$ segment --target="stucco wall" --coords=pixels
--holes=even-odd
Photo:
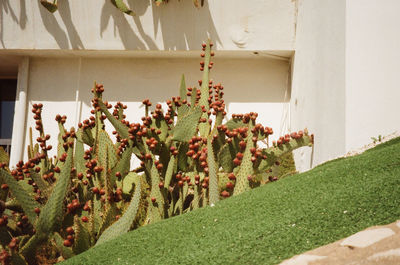
[[[140,108],[142,99],[149,98],[155,104],[177,95],[181,74],[185,73],[187,86],[197,85],[197,80],[201,78],[201,73],[198,69],[198,59],[169,59],[155,58],[151,59],[129,58],[108,59],[94,58],[31,58],[29,67],[28,100],[29,110],[33,103],[44,103],[43,115],[45,131],[53,136],[50,142],[55,147],[58,128],[54,118],[56,114],[67,115],[66,127],[76,126],[77,122],[90,116],[90,90],[95,80],[103,84],[106,90],[103,97],[111,103],[121,101],[128,105],[127,113],[127,119],[132,122],[138,122],[144,113],[144,109]],[[274,129],[276,136],[288,127],[287,108],[289,97],[289,61],[268,58],[248,59],[225,59],[216,57],[211,76],[215,82],[221,82],[225,88],[225,100],[227,104],[228,114],[249,111],[255,111],[259,113],[258,121]],[[31,112],[29,112],[27,122],[27,130],[34,125]],[[107,128],[112,131],[111,125]],[[28,143],[28,137],[24,142]]]
[[[300,170],[306,170],[309,164],[316,165],[327,160],[338,157],[372,142],[371,137],[383,136],[400,130],[400,120],[398,102],[400,95],[398,81],[400,62],[400,34],[398,29],[399,19],[397,12],[400,8],[400,2],[395,0],[382,1],[374,0],[331,0],[327,1],[309,0],[299,0],[298,5],[298,13],[295,48],[295,55],[293,59],[293,79],[291,105],[291,130],[297,130],[307,126],[315,135],[314,161],[308,161],[309,155],[307,148],[296,152],[296,160]]]
[[[230,113],[252,110],[260,112],[260,121],[273,127],[277,134],[308,128],[315,136],[313,159],[308,148],[297,151],[295,156],[300,171],[346,153],[370,142],[372,136],[384,135],[400,129],[397,103],[400,93],[397,84],[400,54],[398,49],[400,42],[397,11],[400,7],[400,2],[395,0],[380,1],[376,0],[250,0],[209,0],[204,7],[197,9],[188,1],[171,0],[169,4],[157,7],[149,0],[127,1],[137,13],[136,17],[127,16],[117,10],[107,1],[90,0],[84,1],[60,1],[59,11],[52,14],[43,9],[36,0],[24,1],[0,0],[0,55],[31,56],[29,69],[28,102],[43,101],[46,107],[45,119],[52,122],[56,113],[69,113],[68,127],[87,116],[90,97],[88,91],[94,80],[104,83],[107,90],[106,96],[112,101],[121,100],[128,102],[129,109],[136,110],[143,98],[148,97],[154,102],[163,100],[168,96],[175,95],[181,72],[187,74],[188,84],[194,85],[199,77],[197,56],[200,43],[210,35],[218,51],[214,73],[215,80],[223,82],[228,90],[226,99]],[[142,111],[128,113],[128,119],[139,120]],[[56,126],[50,125],[49,132],[56,135]],[[296,53],[288,63],[292,49]],[[252,53],[256,50],[260,51],[257,56]]]
[[[400,130],[399,100],[400,96],[399,82],[400,56],[400,33],[399,29],[400,21],[399,13],[400,7],[400,1],[394,0],[381,1],[377,0],[354,0],[347,1],[346,8],[346,133],[346,150],[352,150],[372,141],[371,137],[383,136]]]
[[[53,15],[40,5],[38,0],[1,0],[0,5],[0,48],[13,49],[75,49],[98,50],[187,50],[198,49],[200,43],[210,36],[216,44],[217,49],[228,50],[251,49],[266,50],[292,50],[294,44],[296,13],[296,1],[288,0],[211,0],[205,1],[205,7],[195,8],[192,1],[171,0],[168,4],[156,7],[153,0],[125,0],[136,13],[134,17],[122,13],[113,6],[109,0],[59,1],[59,10]]]
[[[313,166],[325,161],[336,157],[345,153],[345,33],[345,0],[299,0],[296,38],[296,52],[294,57],[293,70],[291,108],[291,130],[296,131],[307,127],[309,131],[315,134],[315,141],[313,161],[310,161],[310,149],[303,149],[295,152],[295,158],[300,170],[308,169],[312,163]]]

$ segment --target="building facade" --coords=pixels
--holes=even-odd
[[[11,165],[26,156],[29,127],[35,127],[30,110],[32,104],[40,102],[44,104],[43,115],[45,131],[53,136],[53,146],[58,130],[54,117],[58,114],[68,115],[66,127],[76,126],[79,121],[89,116],[91,95],[90,90],[94,81],[104,84],[106,98],[111,102],[122,101],[128,105],[127,120],[138,122],[144,111],[139,108],[143,99],[148,98],[153,102],[160,102],[177,94],[181,74],[185,74],[187,86],[194,86],[201,75],[198,66],[201,43],[210,37],[217,52],[211,78],[225,86],[228,113],[255,111],[259,113],[259,122],[273,128],[275,137],[307,127],[315,136],[315,147],[296,151],[296,164],[299,170],[304,170],[371,142],[371,137],[391,133],[400,129],[397,101],[400,91],[397,87],[400,35],[397,28],[400,22],[396,12],[400,7],[400,2],[395,0],[247,0],[206,0],[204,7],[196,8],[190,0],[170,0],[168,4],[157,7],[151,0],[130,0],[124,1],[136,12],[135,16],[126,15],[115,8],[108,0],[60,1],[58,11],[51,13],[44,9],[37,0],[0,1],[0,39],[1,127],[0,145],[11,146]]]

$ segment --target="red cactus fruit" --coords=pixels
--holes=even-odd
[[[230,196],[230,193],[227,191],[222,191],[221,194],[222,197],[226,198]]]
[[[66,247],[71,247],[72,246],[72,242],[70,240],[66,239],[65,241],[64,239],[63,245]]]
[[[227,182],[226,187],[228,189],[232,189],[234,186],[235,185],[231,182]]]
[[[74,234],[74,229],[71,227],[67,227],[66,230],[65,230],[68,235],[70,235]]]
[[[9,244],[8,245],[9,248],[11,249],[15,249],[17,247],[18,243],[18,239],[16,238],[12,238]]]
[[[240,160],[237,158],[236,157],[233,161],[233,163],[237,166],[241,164],[241,160]]]

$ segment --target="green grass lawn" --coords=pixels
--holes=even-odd
[[[371,226],[391,223],[400,218],[400,137],[368,151],[359,156],[331,161],[319,166],[308,172],[291,176],[240,195],[220,202],[214,207],[208,207],[135,230],[105,244],[101,245],[68,260],[64,264],[275,264],[294,255],[335,241]]]

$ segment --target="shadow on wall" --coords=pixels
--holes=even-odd
[[[152,50],[158,50],[158,48],[152,39],[144,31],[141,23],[138,17],[144,14],[150,4],[148,0],[144,1],[133,1],[136,3],[130,3],[134,8],[134,12],[137,14],[133,18],[136,24],[140,34],[145,43],[143,43],[134,31],[128,21],[128,19],[131,19],[131,16],[126,15],[113,6],[109,0],[106,0],[102,8],[100,22],[100,37],[108,27],[111,17],[114,23],[114,30],[117,30],[125,49],[130,50],[146,50],[145,42],[148,48]]]
[[[8,0],[3,0],[1,1],[0,2],[0,40],[3,47],[5,47],[4,40],[3,41],[4,21],[4,16],[9,13],[13,21],[20,26],[21,29],[25,29],[27,21],[26,6],[25,0],[20,0],[20,9],[19,18],[12,9]]]
[[[191,87],[196,86],[202,74],[199,70],[199,59],[190,58],[184,59],[165,59],[157,58],[149,59],[135,58],[105,59],[85,58],[81,60],[77,59],[53,58],[38,58],[31,61],[30,67],[31,69],[29,85],[30,89],[30,99],[34,101],[75,101],[76,90],[79,89],[79,99],[89,106],[92,97],[90,90],[93,86],[93,80],[103,84],[106,90],[105,96],[109,101],[140,102],[147,97],[153,102],[160,102],[177,95],[181,74],[185,74],[186,85]],[[221,82],[225,88],[225,102],[262,102],[278,103],[287,102],[290,98],[288,82],[289,65],[287,61],[268,59],[229,59],[215,57],[215,67],[211,73],[211,77],[216,83]],[[56,88],[57,93],[50,93]]]
[[[101,9],[100,21],[100,39],[103,39],[103,34],[111,24],[114,26],[114,37],[118,35],[121,40],[123,45],[126,50],[188,50],[193,49],[198,50],[200,43],[210,37],[215,43],[221,43],[214,24],[209,8],[208,2],[206,0],[203,7],[197,8],[194,6],[192,1],[171,1],[167,4],[163,4],[157,7],[152,0],[127,0],[127,2],[137,15],[132,17],[123,13],[113,6],[109,0],[105,0]],[[58,1],[58,12],[64,24],[60,25],[54,15],[44,8],[39,1],[35,1],[45,28],[53,37],[60,49],[86,49],[73,22],[71,14],[71,9],[69,1]],[[21,0],[20,9],[20,17],[18,18],[11,8],[8,0],[0,1],[0,8],[2,8],[1,17],[2,19],[5,13],[10,12],[14,21],[24,28],[26,24],[26,14],[25,1]],[[147,14],[152,12],[153,22],[153,28],[142,24],[141,18]],[[163,47],[158,47],[154,41],[160,33],[163,43]],[[90,4],[94,5],[94,2],[88,2],[85,7],[90,9]],[[96,20],[88,19],[89,23],[97,23]],[[1,23],[1,27],[0,38],[3,31],[3,23]],[[92,28],[98,28],[95,24]],[[83,1],[81,5],[86,5]]]
[[[195,8],[192,1],[175,1],[158,7],[152,4],[153,12],[154,36],[158,31],[158,26],[160,26],[165,50],[198,50],[200,43],[209,38],[217,43],[221,43],[214,24],[209,8],[208,1],[204,1],[204,6],[199,8]]]
[[[71,16],[71,10],[68,1],[59,1],[58,4],[59,6],[58,11],[67,29],[67,34],[58,23],[53,14],[47,10],[37,1],[38,8],[44,25],[46,29],[53,37],[61,49],[69,49],[71,44],[72,49],[84,49],[84,46],[78,33],[72,21]]]
[[[102,36],[108,25],[111,18],[113,19],[115,28],[118,32],[126,50],[131,50],[135,49],[144,50],[148,49],[153,50],[190,50],[194,49],[198,51],[200,43],[209,38],[216,42],[220,42],[209,8],[207,0],[202,8],[195,8],[192,1],[171,1],[167,4],[162,4],[160,7],[155,5],[153,0],[144,0],[140,1],[134,0],[128,0],[129,5],[137,15],[132,17],[122,13],[117,9],[108,0],[104,3],[101,14],[101,29],[100,36]],[[154,30],[153,33],[148,32],[146,33],[140,19],[147,11],[150,6],[152,9]],[[162,34],[163,44],[164,47],[158,47],[154,41],[157,37],[157,34]],[[141,39],[140,40],[129,23],[129,19],[133,19]]]

